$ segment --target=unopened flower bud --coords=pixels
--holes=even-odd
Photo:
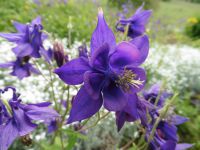
[[[55,42],[53,45],[53,55],[56,62],[59,67],[61,67],[64,63],[68,61],[66,58],[66,57],[64,53],[64,48],[62,44],[58,42]]]

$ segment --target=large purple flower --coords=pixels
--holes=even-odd
[[[29,63],[29,61],[30,57],[28,56],[24,56],[26,57],[17,57],[17,60],[15,61],[10,62],[6,63],[0,64],[0,68],[8,68],[12,67],[12,72],[10,74],[19,78],[20,79],[24,79],[22,78],[27,77],[31,75],[31,73],[40,74],[40,73],[36,68],[35,69],[31,63]]]
[[[8,103],[4,101],[0,100],[1,104],[1,108],[0,118],[2,118],[2,114],[5,119],[1,122],[0,127],[0,150],[7,150],[16,138],[20,137],[22,138],[33,131],[38,126],[32,121],[45,121],[55,119],[53,118],[59,117],[58,113],[54,110],[48,107],[51,103],[47,102],[35,104],[23,104],[19,98],[19,96],[16,92],[14,88],[9,87],[2,91],[4,92],[8,90],[8,89],[12,89],[13,91],[13,96],[9,101]],[[8,113],[10,114],[8,115],[4,115]]]
[[[105,22],[102,9],[100,10],[98,16],[98,23],[96,28],[92,35],[91,42],[91,50],[89,58],[85,57],[80,57],[72,60],[67,63],[54,71],[66,84],[75,85],[79,84],[84,83],[75,98],[72,107],[68,121],[68,123],[85,119],[95,114],[100,108],[103,104],[106,109],[110,111],[119,111],[123,109],[126,105],[128,101],[128,95],[132,92],[138,92],[143,88],[145,83],[146,77],[144,69],[137,67],[144,62],[148,54],[149,46],[149,42],[147,36],[143,36],[129,42],[122,42],[116,45],[115,37],[113,33]]]
[[[41,57],[41,55],[45,55],[44,56],[47,60],[47,52],[44,50],[43,45],[43,40],[47,37],[46,35],[42,33],[43,26],[41,24],[41,18],[39,17],[35,18],[30,24],[22,24],[18,22],[13,22],[13,24],[15,27],[17,31],[17,33],[0,33],[0,36],[6,39],[11,42],[15,43],[16,45],[17,46],[12,49],[16,56],[19,57],[23,57],[28,56],[32,57],[37,58]]]
[[[117,30],[122,32],[126,32],[126,28],[128,25],[128,31],[127,35],[132,38],[134,38],[141,35],[145,32],[145,25],[147,24],[152,13],[152,11],[150,10],[143,10],[143,5],[139,8],[138,8],[133,16],[127,19],[120,19],[117,24],[116,27]]]

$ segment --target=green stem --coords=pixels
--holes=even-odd
[[[32,60],[33,63],[36,67],[44,79],[48,82],[50,82],[41,71],[40,67],[39,66],[35,60]]]
[[[178,94],[177,93],[175,94],[174,95],[171,99],[167,105],[166,103],[166,106],[161,110],[160,115],[156,120],[155,124],[154,125],[151,133],[148,139],[148,146],[149,144],[153,138],[154,135],[157,127],[159,123],[165,116],[166,115],[169,108],[171,106]]]
[[[53,81],[54,83],[53,79],[52,74],[50,67],[49,68],[50,81],[50,85],[52,90],[52,97],[55,104],[55,109],[58,110],[57,103],[55,95]]]
[[[62,150],[64,150],[64,145],[63,141],[62,132],[60,130],[60,139]]]
[[[2,101],[6,108],[9,114],[12,116],[12,110],[7,100],[2,99]]]
[[[99,122],[101,120],[108,116],[110,113],[111,112],[108,112],[104,115],[101,117],[100,116],[99,111],[97,115],[98,117],[98,118],[96,122],[92,125],[88,127],[84,128],[83,129],[83,125],[82,127],[79,131],[78,129],[79,132],[82,131],[95,127]]]

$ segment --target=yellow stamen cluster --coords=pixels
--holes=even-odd
[[[141,81],[140,78],[136,79],[137,75],[135,74],[130,70],[125,69],[123,73],[123,74],[118,76],[118,80],[116,82],[117,85],[121,87],[122,87],[122,89],[126,92],[130,92],[131,85],[133,87],[139,88],[139,86],[143,84],[144,81]]]

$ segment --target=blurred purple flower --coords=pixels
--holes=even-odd
[[[148,54],[149,46],[148,36],[143,36],[129,42],[122,42],[116,45],[115,38],[113,33],[108,26],[104,19],[103,12],[104,11],[100,10],[98,16],[98,23],[96,28],[92,35],[91,42],[91,58],[81,57],[72,60],[67,63],[54,71],[66,84],[75,85],[79,84],[84,83],[75,98],[72,107],[68,121],[70,123],[88,118],[95,114],[100,109],[103,104],[106,109],[110,111],[119,111],[123,109],[126,105],[128,101],[128,94],[131,92],[138,92],[144,87],[146,79],[146,75],[144,69],[137,67],[144,62]]]
[[[13,97],[9,100],[8,104],[6,104],[1,100],[0,100],[3,107],[7,109],[6,111],[9,112],[9,116],[4,116],[8,118],[2,122],[0,126],[0,149],[3,150],[7,150],[14,140],[19,137],[23,137],[32,132],[38,126],[32,121],[44,121],[51,120],[60,116],[59,115],[54,109],[49,108],[50,103],[48,102],[41,103],[35,104],[23,104],[19,98],[19,95],[17,94],[15,89],[11,87],[10,87],[3,89],[2,93],[8,90],[9,89],[13,90]],[[4,113],[2,114],[0,115],[4,115]]]
[[[157,105],[159,108],[163,107],[166,99],[171,97],[173,94],[171,93],[169,93],[165,91],[161,91],[161,88],[159,84],[154,84],[148,91],[144,91],[143,94],[143,95],[145,99],[146,100],[150,102],[155,105],[156,100],[159,95],[158,103],[157,101]]]
[[[47,52],[43,47],[43,40],[47,38],[47,35],[43,33],[42,34],[43,27],[41,24],[41,17],[37,17],[37,18],[33,20],[30,24],[22,24],[18,22],[13,22],[13,24],[18,32],[16,33],[0,33],[0,36],[8,40],[9,41],[14,43],[18,45],[11,50],[15,53],[15,55],[18,57],[23,57],[27,56],[36,58],[40,58],[42,54],[47,60],[48,55],[46,54]]]
[[[0,64],[0,68],[8,68],[12,67],[12,72],[10,74],[13,76],[15,76],[19,78],[20,80],[31,75],[31,73],[40,74],[39,70],[36,69],[36,67],[35,69],[31,63],[29,63],[29,61],[30,57],[28,56],[24,56],[26,57],[17,57],[17,60],[15,61],[10,62],[6,63],[4,63]]]
[[[143,4],[142,6],[138,8],[133,16],[127,19],[121,19],[117,22],[116,29],[121,32],[125,32],[126,30],[127,25],[128,27],[128,31],[127,36],[132,37],[130,38],[134,38],[136,37],[144,34],[145,30],[145,25],[147,24],[152,13],[152,11],[150,10],[143,10]]]

